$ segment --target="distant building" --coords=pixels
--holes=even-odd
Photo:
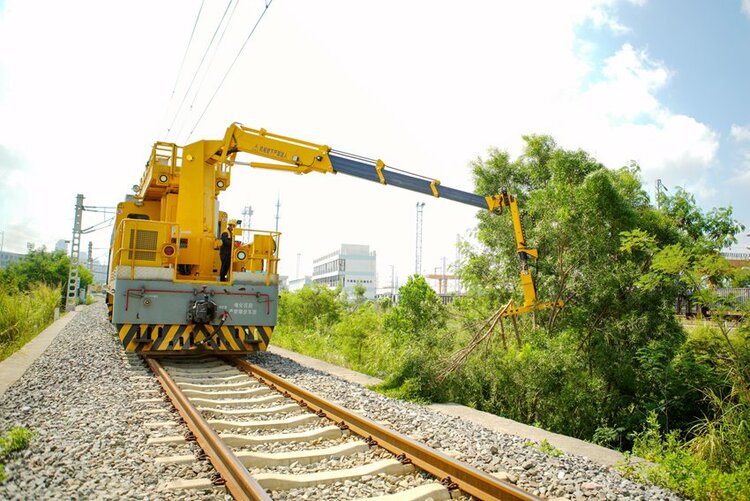
[[[310,275],[306,275],[306,276],[298,278],[293,279],[289,279],[287,283],[287,291],[293,292],[302,289],[303,287],[312,283],[312,278]]]
[[[8,265],[25,257],[25,254],[21,254],[4,251],[0,252],[0,268],[4,268],[8,266]]]
[[[289,277],[285,275],[280,275],[279,278],[279,286],[280,290],[288,290],[288,283]]]
[[[67,253],[69,248],[68,244],[71,242],[68,240],[58,240],[55,246],[55,251],[64,251]]]
[[[91,270],[93,275],[93,279],[94,283],[106,284],[108,280],[107,273],[107,264],[101,264],[97,261],[93,261],[93,270]],[[82,261],[81,264],[86,265],[86,262]]]
[[[365,288],[365,297],[369,299],[375,299],[376,277],[376,251],[370,251],[368,245],[342,244],[340,248],[324,256],[318,258],[313,261],[313,268],[312,282],[323,284],[329,287],[334,288],[340,285],[348,295],[353,296],[356,284],[362,284]]]

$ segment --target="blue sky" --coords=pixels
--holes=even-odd
[[[719,135],[719,146],[707,180],[708,197],[692,187],[704,207],[732,205],[736,216],[744,222],[750,232],[750,197],[746,196],[750,183],[736,183],[737,171],[747,171],[750,167],[746,156],[749,146],[735,140],[732,135],[732,126],[750,126],[750,12],[743,14],[740,0],[658,0],[639,4],[627,2],[618,3],[613,9],[613,14],[627,30],[623,33],[597,28],[588,23],[579,30],[580,36],[594,41],[599,57],[614,52],[625,42],[646,51],[651,59],[662,62],[670,72],[668,84],[658,92],[659,99],[674,112],[686,114],[707,125]],[[678,179],[666,179],[664,184],[679,183]]]
[[[728,136],[731,123],[746,123],[750,117],[750,100],[747,95],[750,88],[750,17],[742,14],[737,1],[725,0],[660,0],[648,2],[641,6],[626,3],[618,5],[617,14],[621,22],[633,30],[625,36],[635,45],[645,48],[654,58],[664,61],[674,73],[672,85],[662,95],[667,106],[700,118]],[[610,51],[618,42],[616,37],[604,36],[598,39]]]

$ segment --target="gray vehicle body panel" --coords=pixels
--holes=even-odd
[[[199,284],[140,279],[117,279],[114,285],[115,291],[112,324],[162,324],[167,325],[186,324],[188,310],[192,301],[208,299],[216,304],[216,317],[212,323],[217,326],[224,311],[229,312],[223,325],[254,326],[275,326],[277,317],[278,293],[278,285],[218,284]]]

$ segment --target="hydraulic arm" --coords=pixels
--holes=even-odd
[[[138,192],[140,196],[162,196],[164,190],[169,191],[170,185],[179,187],[180,193],[184,189],[192,190],[195,195],[191,203],[201,194],[204,205],[203,214],[212,214],[215,210],[211,201],[219,191],[226,189],[230,183],[231,165],[242,164],[253,167],[305,174],[312,172],[345,174],[385,185],[389,185],[485,209],[498,214],[505,208],[509,209],[513,224],[516,247],[520,262],[520,276],[525,301],[522,306],[507,308],[505,316],[517,315],[536,309],[551,307],[562,304],[538,302],[534,282],[528,259],[538,257],[537,249],[527,247],[516,199],[513,195],[506,192],[489,196],[482,196],[441,185],[440,181],[408,173],[389,167],[381,160],[374,160],[332,149],[327,146],[270,133],[263,129],[255,130],[235,123],[228,128],[223,140],[198,141],[184,147],[182,154],[182,167],[171,174],[182,179],[173,183],[157,183],[155,163],[158,157],[157,150],[168,150],[174,163],[176,147],[169,143],[157,143]],[[271,160],[273,162],[241,162],[235,159],[238,153],[245,153]],[[177,211],[178,220],[182,211],[195,210],[178,204]],[[204,230],[211,225],[203,224]],[[183,224],[189,230],[193,229]]]

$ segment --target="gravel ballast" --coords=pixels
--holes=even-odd
[[[160,466],[153,461],[159,456],[197,453],[197,444],[189,443],[177,446],[147,445],[148,437],[184,434],[184,425],[148,429],[145,423],[175,419],[168,402],[145,403],[140,400],[164,397],[159,386],[136,356],[123,354],[112,325],[106,321],[106,307],[99,302],[83,309],[61,332],[46,351],[0,399],[0,433],[21,425],[36,433],[29,447],[6,460],[7,481],[0,486],[0,499],[228,499],[222,489],[199,491],[166,491],[166,483],[177,478],[207,478],[214,472],[205,460],[189,465]],[[679,496],[668,491],[631,482],[613,471],[581,457],[564,454],[556,458],[540,452],[520,437],[501,434],[415,404],[393,400],[359,386],[270,353],[249,355],[248,360],[294,383],[486,471],[499,473],[522,488],[546,498],[577,500],[680,500]],[[317,498],[335,499],[337,495],[362,495],[369,492],[345,483],[336,486],[276,494],[278,499]],[[415,485],[426,480],[415,474],[410,480],[373,479],[373,483]],[[168,413],[152,414],[143,411],[163,408]],[[293,445],[282,445],[281,449],[295,449]]]
[[[113,327],[106,319],[106,308],[102,302],[84,308],[58,335],[50,346],[0,399],[0,431],[5,432],[14,426],[23,426],[36,433],[29,446],[6,461],[7,481],[0,486],[0,499],[24,500],[37,499],[225,499],[224,491],[164,491],[165,484],[195,466],[158,466],[153,459],[161,455],[191,454],[198,447],[194,444],[166,448],[147,444],[147,438],[153,434],[144,426],[144,422],[171,419],[172,415],[147,415],[140,411],[147,408],[171,408],[167,403],[147,405],[135,402],[140,399],[161,396],[159,385],[153,378],[130,379],[134,376],[149,376],[149,371],[136,358],[123,353]],[[199,462],[192,477],[207,477],[214,471],[207,462]],[[184,427],[171,429],[169,434],[183,434]]]
[[[525,490],[541,497],[553,499],[586,500],[677,500],[684,499],[671,491],[630,481],[615,471],[597,464],[583,457],[563,453],[557,457],[542,453],[522,438],[495,432],[466,421],[436,412],[419,405],[391,399],[358,385],[298,364],[288,359],[267,352],[250,355],[249,361],[289,381],[408,436],[490,473],[496,473]]]

